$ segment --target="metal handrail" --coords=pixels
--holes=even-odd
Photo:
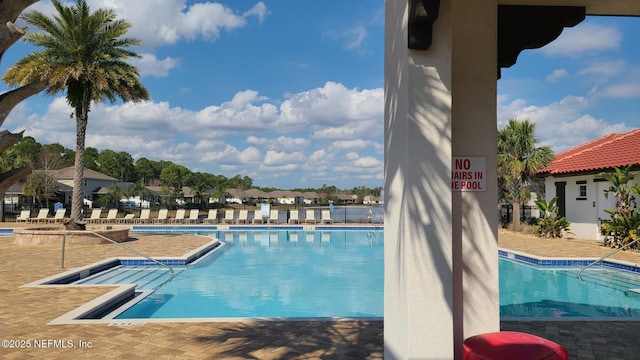
[[[173,268],[155,259],[132,248],[108,238],[91,230],[68,230],[64,232],[62,243],[61,266],[61,269],[64,269],[65,249],[66,239],[67,233],[89,233],[108,241],[126,250],[144,258],[150,261],[166,268],[170,271],[170,277],[165,281],[159,285],[154,288],[154,291],[169,282],[174,278],[175,274]]]
[[[582,281],[584,281],[581,276],[581,273],[588,268],[596,264],[597,263],[602,261],[608,257],[613,255],[618,252],[626,248],[639,241],[640,241],[640,238],[637,239],[623,246],[612,251],[598,259],[590,263],[584,267],[579,270],[578,274],[578,278]]]

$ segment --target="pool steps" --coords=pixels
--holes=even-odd
[[[136,284],[136,290],[151,290],[162,284],[165,281],[168,274],[168,270],[161,267],[139,266],[117,266],[83,279],[74,282],[75,285],[84,284]],[[180,273],[185,268],[174,268],[176,274]]]

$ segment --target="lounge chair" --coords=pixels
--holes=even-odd
[[[298,214],[298,210],[290,210],[290,216],[288,222],[290,224],[294,224],[292,223],[299,224],[300,222],[299,216]]]
[[[240,210],[238,220],[237,218],[236,223],[241,223],[247,224],[248,222],[248,210]]]
[[[48,220],[48,222],[53,223],[64,222],[67,209],[65,208],[61,208],[57,210],[56,211],[54,217]]]
[[[175,217],[171,219],[170,220],[171,223],[180,223],[184,222],[186,210],[184,209],[177,209],[176,212]]]
[[[121,223],[133,223],[135,220],[135,214],[131,213],[126,215],[122,218],[118,219],[119,218],[116,218],[116,222]]]
[[[326,223],[331,224],[333,223],[333,219],[331,217],[330,210],[322,210],[321,217],[321,223],[324,224]]]
[[[101,218],[102,210],[101,208],[93,208],[92,211],[91,215],[89,218],[85,219],[85,222],[90,223],[95,223],[100,222]]]
[[[16,222],[25,222],[29,221],[30,217],[30,210],[22,210],[18,216],[16,218]]]
[[[31,218],[30,217],[29,222],[33,223],[34,222],[48,222],[48,217],[49,209],[47,208],[41,208],[36,218]]]
[[[233,223],[234,221],[234,210],[226,210],[225,212],[225,216],[223,220],[224,223]]]
[[[183,221],[186,223],[192,223],[197,224],[199,221],[199,209],[191,209],[189,213],[189,217]]]
[[[210,209],[207,216],[203,221],[205,223],[218,223],[217,214],[217,209]]]
[[[108,213],[106,218],[100,220],[100,223],[103,223],[116,222],[117,220],[118,209],[109,209]]]
[[[279,210],[270,210],[270,216],[268,220],[268,223],[273,223],[278,224],[279,222]]]
[[[150,214],[151,210],[147,208],[141,210],[141,213],[139,218],[134,220],[135,223],[148,223],[150,220]]]
[[[153,223],[167,223],[168,219],[168,209],[161,209],[158,211],[158,215],[157,218],[153,219],[152,222]]]
[[[264,224],[264,220],[261,215],[261,212],[259,211],[252,211],[253,215],[252,223],[255,224]]]
[[[316,223],[315,214],[315,210],[309,209],[306,210],[305,223],[317,224]]]

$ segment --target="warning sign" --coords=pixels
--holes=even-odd
[[[452,191],[486,191],[486,157],[452,157],[451,188]]]

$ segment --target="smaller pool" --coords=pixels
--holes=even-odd
[[[502,318],[591,318],[640,318],[640,294],[633,290],[640,288],[640,274],[601,267],[593,267],[581,273],[583,280],[578,279],[578,271],[582,266],[548,267],[537,267],[518,261],[501,258],[499,265],[500,283],[500,313]]]

